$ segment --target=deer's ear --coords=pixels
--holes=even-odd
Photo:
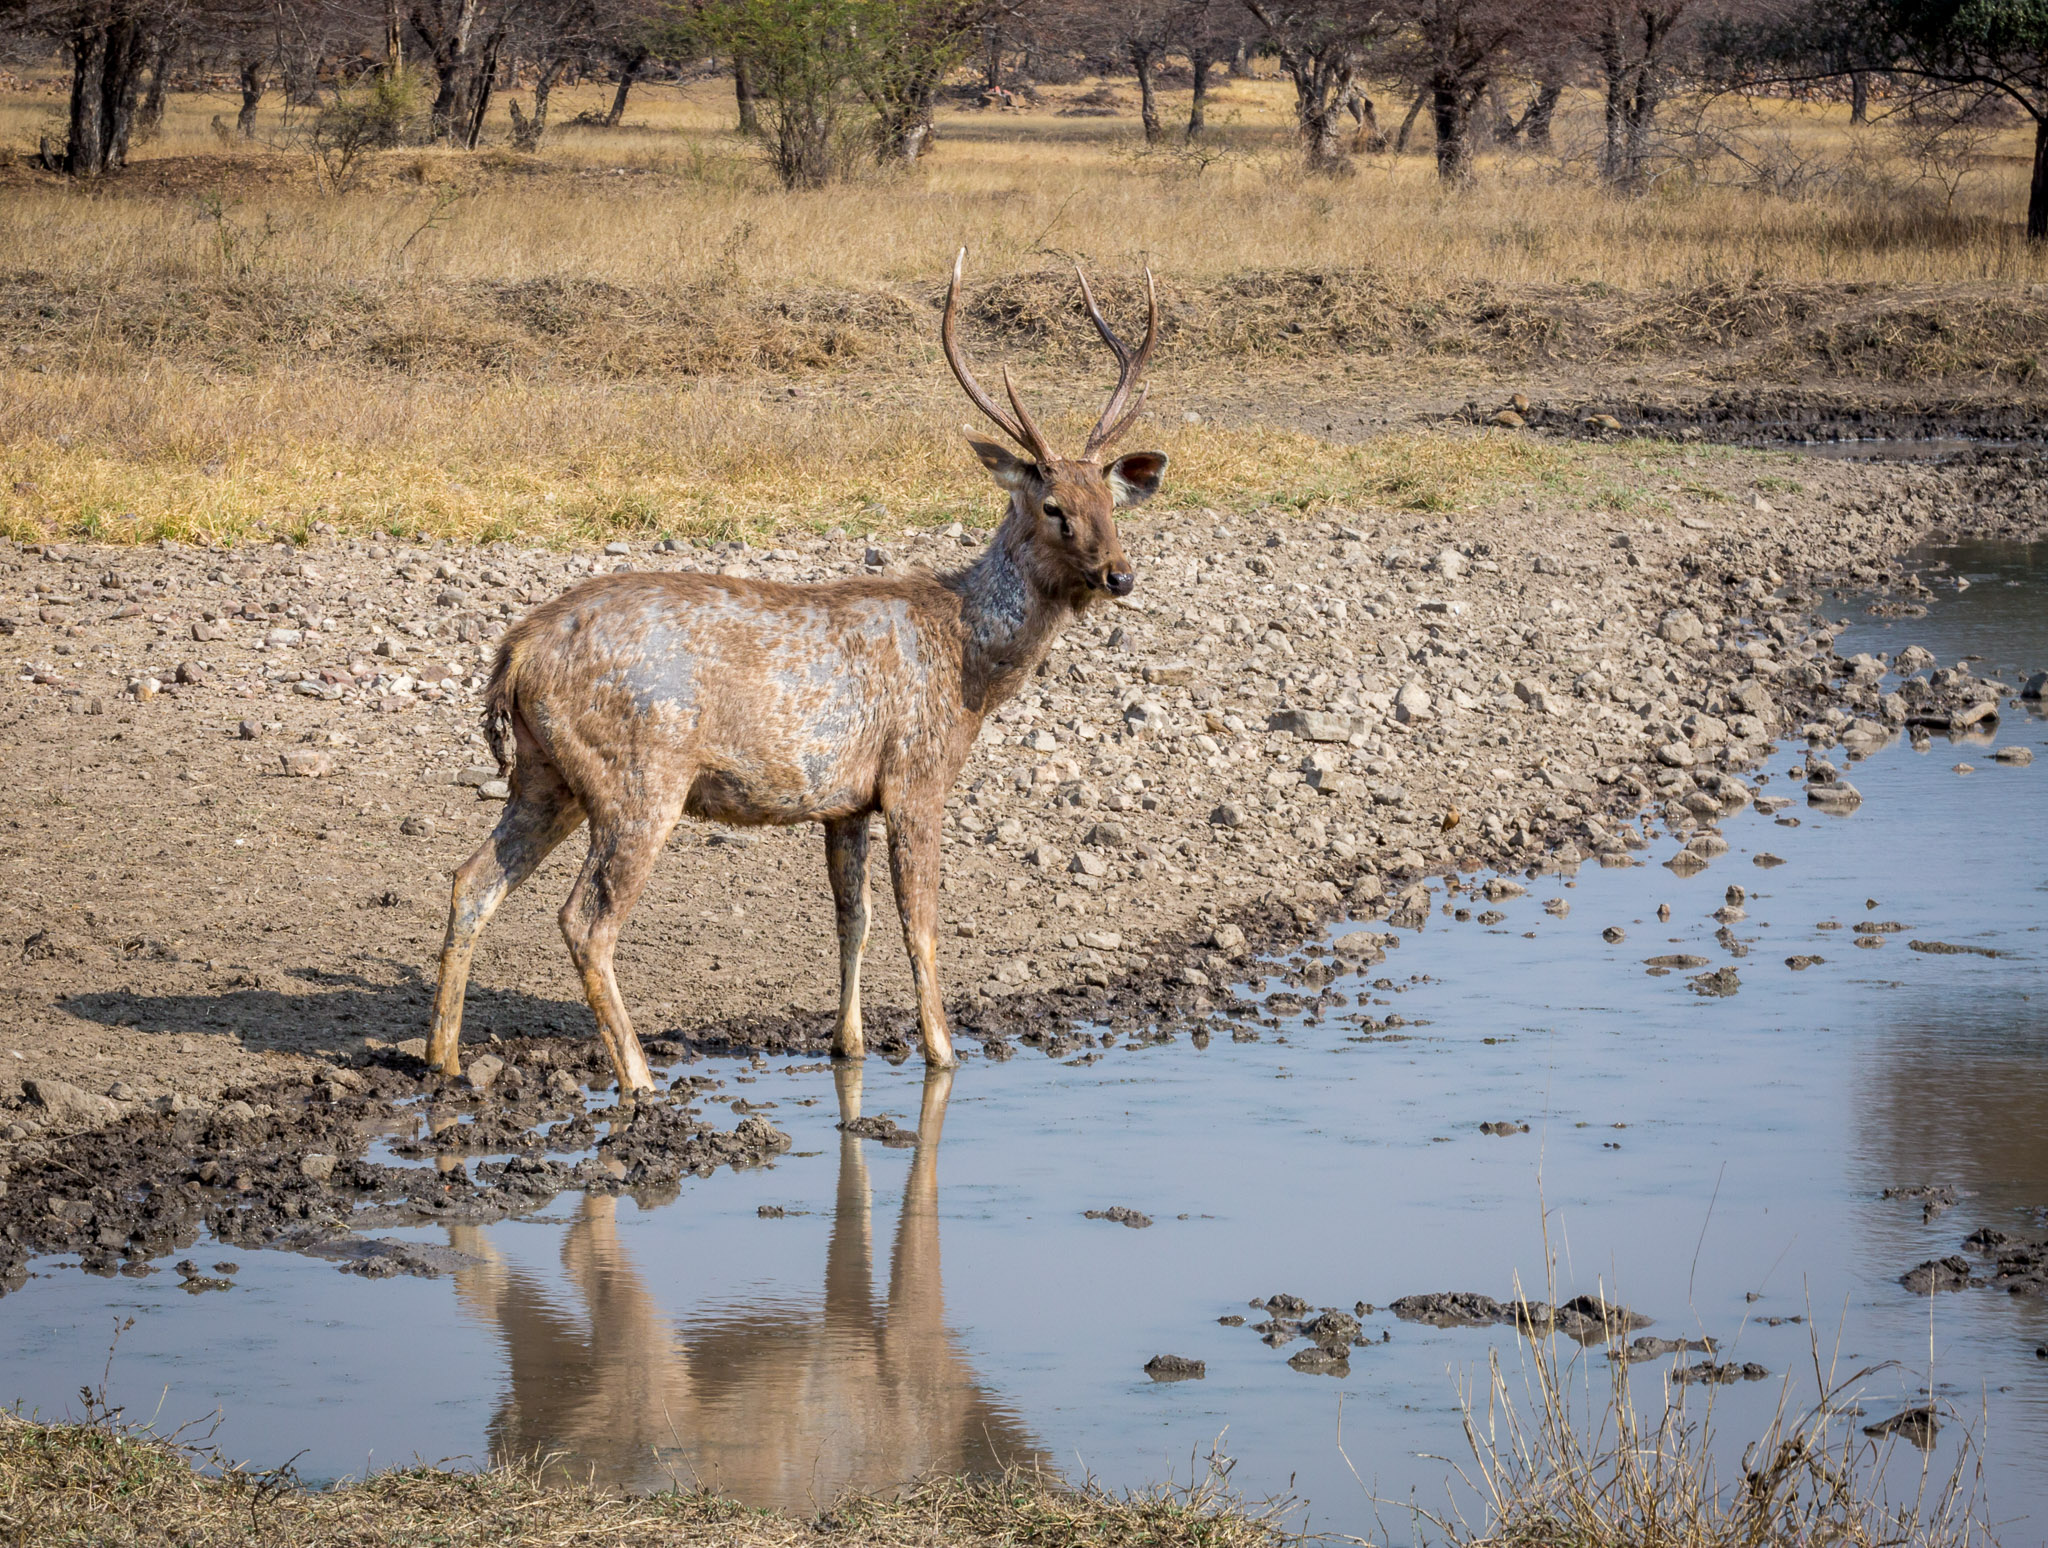
[[[1017,491],[1024,489],[1036,474],[1035,466],[1017,457],[999,444],[969,434],[967,438],[970,446],[998,484],[1008,490]]]
[[[1124,454],[1108,467],[1106,474],[1117,506],[1135,505],[1149,498],[1160,489],[1168,459],[1165,453],[1153,451],[1141,451]]]

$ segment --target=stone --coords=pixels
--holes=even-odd
[[[324,1183],[332,1177],[337,1164],[337,1158],[334,1154],[318,1153],[309,1153],[301,1157],[299,1167],[301,1175],[311,1180]]]
[[[1111,931],[1095,931],[1081,934],[1078,939],[1081,946],[1099,952],[1108,952],[1120,950],[1123,943],[1120,933]]]
[[[1227,923],[1216,926],[1210,935],[1209,944],[1216,950],[1227,953],[1235,952],[1245,947],[1246,937],[1243,930],[1235,924]]]
[[[260,735],[260,727],[256,721],[245,719],[238,724],[237,735],[240,740],[247,741],[253,741],[258,739]]]
[[[1107,863],[1101,857],[1084,850],[1076,852],[1070,863],[1070,870],[1075,874],[1098,878],[1106,876],[1108,869]]]
[[[1490,901],[1496,902],[1525,895],[1526,887],[1522,884],[1503,877],[1496,876],[1488,879],[1482,889],[1484,896]]]
[[[508,801],[512,792],[509,780],[494,778],[478,784],[477,791],[479,799],[493,801]]]
[[[1455,582],[1466,573],[1468,562],[1456,549],[1446,548],[1438,553],[1433,562],[1433,568],[1447,580]]]
[[[1994,761],[2010,765],[2028,765],[2035,759],[2031,748],[2023,745],[2010,744],[1999,748],[1993,755]]]
[[[1028,850],[1025,856],[1027,863],[1044,870],[1059,870],[1066,859],[1059,850],[1048,844],[1041,843]]]
[[[1403,724],[1412,724],[1431,717],[1433,710],[1433,703],[1430,695],[1418,681],[1411,679],[1401,687],[1395,697],[1394,709],[1396,719]]]
[[[1142,1369],[1155,1381],[1164,1382],[1205,1379],[1207,1365],[1202,1361],[1171,1354],[1153,1356]]]
[[[1619,926],[1609,926],[1602,930],[1603,940],[1610,944],[1621,944],[1626,938],[1626,932]]]
[[[437,826],[434,817],[423,815],[409,815],[400,823],[400,831],[404,836],[431,838],[435,836]]]
[[[1807,789],[1808,804],[1838,811],[1845,811],[1860,805],[1861,799],[1860,791],[1851,784],[1840,780],[1831,780],[1823,782],[1809,782]]]
[[[1145,665],[1142,672],[1143,680],[1148,684],[1167,686],[1184,686],[1192,682],[1193,670],[1188,662],[1162,662]]]
[[[1234,829],[1242,826],[1245,819],[1242,810],[1234,804],[1225,802],[1212,809],[1209,818],[1210,823],[1214,826]]]
[[[23,1091],[41,1110],[48,1121],[68,1126],[95,1126],[119,1116],[119,1104],[111,1098],[90,1092],[62,1080],[38,1077],[23,1080]]]
[[[1657,629],[1658,637],[1668,643],[1681,645],[1702,639],[1705,634],[1704,627],[1695,613],[1688,609],[1677,609],[1666,613],[1660,620]]]
[[[1363,728],[1363,722],[1357,717],[1318,711],[1288,710],[1273,715],[1267,724],[1270,730],[1291,734],[1303,740],[1320,743],[1344,743]]]
[[[301,778],[322,778],[332,773],[335,765],[332,753],[313,749],[300,748],[288,751],[280,755],[284,772],[288,777]]]
[[[2021,698],[2040,701],[2048,697],[2048,670],[2032,674],[2021,688]]]
[[[1513,688],[1514,696],[1537,713],[1554,716],[1564,713],[1562,703],[1547,686],[1528,679],[1515,681]]]
[[[464,1074],[465,1083],[472,1089],[485,1092],[499,1079],[506,1069],[505,1061],[496,1055],[485,1053],[476,1056],[468,1061]]]

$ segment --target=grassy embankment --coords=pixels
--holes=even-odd
[[[1978,145],[1953,197],[1883,128],[1849,129],[1844,108],[1779,104],[1724,111],[1762,175],[1722,156],[1640,200],[1612,198],[1580,173],[1595,104],[1569,101],[1553,158],[1486,154],[1473,189],[1445,194],[1426,154],[1362,158],[1358,177],[1334,184],[1299,172],[1280,82],[1231,82],[1211,105],[1221,159],[1141,148],[1130,120],[1060,117],[1061,92],[1029,114],[949,113],[925,167],[798,197],[775,188],[756,149],[730,134],[723,86],[641,87],[624,130],[563,129],[539,157],[402,150],[376,157],[350,192],[335,192],[279,114],[265,111],[256,142],[224,141],[208,127],[227,96],[174,96],[163,134],[103,188],[81,190],[17,164],[0,170],[0,529],[14,537],[219,538],[310,526],[567,542],[627,534],[718,536],[986,516],[992,501],[952,430],[968,413],[937,357],[934,302],[954,246],[973,247],[971,339],[989,374],[1004,359],[1074,425],[1108,379],[1062,271],[1067,253],[1085,255],[1117,316],[1133,320],[1141,262],[1162,275],[1168,310],[1148,440],[1175,455],[1175,500],[1237,511],[1276,502],[1458,509],[1541,483],[1603,486],[1616,468],[1502,436],[1460,439],[1414,429],[1402,408],[1460,382],[1500,395],[1547,371],[1559,390],[1808,380],[2006,392],[2034,380],[2048,313],[2029,298],[2048,266],[2016,233],[2029,150],[2017,128]],[[1262,408],[1303,399],[1387,401],[1397,432],[1357,451],[1259,424]],[[31,145],[61,101],[55,90],[0,96],[0,148]],[[1195,399],[1232,407],[1223,424],[1182,418]],[[603,93],[590,87],[557,104],[558,123]]]

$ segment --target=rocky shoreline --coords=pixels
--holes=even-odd
[[[1516,890],[1515,874],[1631,859],[1661,829],[1703,864],[1724,848],[1717,820],[1765,794],[1750,772],[1773,743],[1807,742],[1804,800],[1823,812],[1853,805],[1854,789],[1827,753],[1899,731],[1965,725],[2020,689],[1927,660],[1840,659],[1828,610],[1852,590],[1905,617],[1950,582],[1897,561],[1930,535],[2039,533],[2048,486],[2027,458],[1893,468],[1718,454],[1662,483],[1656,511],[1523,507],[1450,517],[1385,512],[1145,513],[1127,524],[1139,593],[1076,623],[1036,684],[989,724],[947,814],[944,974],[957,1027],[989,1058],[1026,1048],[1087,1061],[1114,1045],[1240,1034],[1275,1016],[1342,1002],[1336,979],[1373,963],[1438,906],[1482,908]],[[464,551],[320,534],[308,546],[231,551],[45,548],[0,554],[0,619],[21,672],[0,690],[0,744],[24,775],[0,807],[0,987],[13,1001],[0,1083],[0,1285],[16,1283],[34,1254],[71,1251],[98,1272],[138,1272],[196,1239],[309,1249],[400,1222],[502,1218],[575,1188],[660,1194],[688,1173],[770,1160],[789,1140],[735,1099],[732,1130],[705,1117],[726,1082],[694,1073],[624,1117],[584,1093],[604,1067],[552,935],[562,858],[507,910],[473,992],[471,1078],[447,1083],[418,1062],[446,873],[486,832],[501,793],[473,730],[490,642],[512,616],[580,575],[626,565],[815,579],[907,564],[957,564],[978,534],[955,528],[900,537],[823,537],[765,550],[614,544],[604,552]],[[657,1064],[688,1066],[705,1054],[821,1053],[831,1024],[830,904],[810,835],[687,828],[630,936],[620,975]],[[869,1041],[892,1059],[913,1046],[900,965],[878,962]],[[422,1095],[440,1129],[399,1128],[412,1168],[369,1162],[364,1153]],[[1341,916],[1379,926],[1271,963]],[[375,1252],[341,1259],[354,1272],[434,1272]],[[1281,987],[1261,1002],[1236,991],[1260,958]],[[449,1172],[432,1163],[462,1154],[510,1157]],[[1887,694],[1878,680],[1895,665],[1918,681]]]

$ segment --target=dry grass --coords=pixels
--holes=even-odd
[[[439,1548],[584,1548],[719,1545],[723,1548],[792,1548],[821,1541],[878,1548],[990,1544],[1011,1548],[1262,1548],[1280,1537],[1269,1521],[1212,1488],[1115,1496],[1023,1472],[985,1480],[941,1478],[916,1483],[895,1495],[848,1498],[809,1522],[694,1490],[633,1498],[542,1486],[537,1468],[458,1474],[427,1468],[394,1471],[320,1490],[303,1489],[285,1477],[194,1469],[211,1459],[154,1436],[107,1425],[41,1424],[0,1412],[0,1540],[41,1545],[93,1544],[113,1548],[206,1548],[232,1544],[247,1548],[376,1548],[432,1544]]]
[[[406,150],[382,154],[356,192],[331,192],[280,113],[266,109],[257,143],[222,142],[207,125],[234,105],[227,95],[174,96],[164,132],[124,175],[92,188],[0,164],[0,529],[11,535],[223,540],[308,527],[567,542],[637,533],[706,536],[976,519],[996,503],[951,434],[964,414],[935,349],[937,284],[957,244],[973,247],[970,347],[1021,366],[1037,400],[1074,407],[1106,363],[1075,304],[1064,255],[1085,254],[1117,316],[1133,316],[1141,260],[1160,271],[1167,306],[1155,402],[1232,404],[1232,423],[1257,425],[1259,405],[1367,391],[1441,395],[1447,372],[1495,389],[1547,368],[1578,390],[1629,392],[1639,366],[1691,385],[1837,379],[2005,392],[2040,380],[2048,313],[2032,294],[2048,260],[2016,236],[2029,148],[2017,129],[1980,146],[1960,187],[1923,188],[1882,129],[1849,130],[1840,107],[1731,107],[1768,194],[1715,181],[1743,170],[1724,156],[1642,200],[1611,198],[1577,170],[1596,104],[1568,101],[1557,158],[1484,155],[1475,187],[1445,194],[1425,153],[1365,159],[1359,177],[1335,184],[1300,172],[1281,82],[1230,82],[1211,105],[1221,160],[1141,148],[1132,121],[1059,117],[1060,92],[1029,114],[946,113],[938,151],[919,169],[796,197],[775,188],[757,149],[731,135],[725,85],[639,88],[625,130],[563,130],[541,156]],[[1174,455],[1173,500],[1230,511],[1326,503],[1444,511],[1596,476],[1585,453],[1503,438],[1398,434],[1352,450],[1281,430],[1184,426],[1171,411],[1143,433]],[[0,94],[0,155],[32,145],[62,103],[56,89]],[[607,94],[591,86],[558,102],[558,123]]]
[[[956,433],[962,407],[949,392],[926,405],[891,399],[805,398],[718,382],[636,390],[580,384],[454,386],[405,378],[367,383],[322,373],[212,380],[161,365],[134,376],[0,372],[0,532],[26,542],[48,537],[229,543],[254,535],[302,537],[320,520],[345,533],[583,543],[619,537],[729,538],[830,529],[882,534],[957,520],[984,526],[1000,515],[1001,499]],[[1139,435],[1173,458],[1172,503],[1228,511],[1373,506],[1452,512],[1531,490],[1575,490],[1616,476],[1615,454],[1495,433],[1394,434],[1348,448],[1292,431],[1151,422]],[[1085,421],[1054,413],[1055,434],[1079,440]]]
[[[1517,1382],[1494,1353],[1483,1389],[1464,1395],[1465,1430],[1472,1461],[1458,1475],[1480,1507],[1477,1523],[1452,1513],[1421,1518],[1456,1548],[1997,1548],[1978,1493],[1979,1459],[1967,1435],[1946,1465],[1903,1444],[1897,1432],[1872,1440],[1858,1399],[1872,1370],[1841,1376],[1813,1343],[1811,1371],[1783,1378],[1777,1409],[1762,1432],[1742,1448],[1738,1466],[1724,1471],[1713,1384],[1678,1386],[1664,1378],[1652,1403],[1639,1403],[1628,1363],[1598,1360],[1596,1351],[1579,1352],[1576,1372],[1554,1336],[1526,1341]],[[1810,1376],[1811,1394],[1802,1407],[1793,1398],[1795,1384]],[[1911,1482],[1897,1495],[1890,1490],[1902,1474]]]
[[[228,95],[174,98],[165,131],[122,185],[95,195],[29,179],[0,208],[0,272],[34,271],[97,287],[148,275],[163,283],[199,283],[244,265],[298,282],[524,281],[568,275],[630,290],[720,283],[738,271],[772,291],[929,282],[964,241],[983,275],[1038,267],[1050,251],[1080,250],[1106,270],[1147,262],[1182,282],[1212,281],[1249,271],[1372,267],[1397,288],[1586,285],[1629,289],[1752,283],[2012,284],[2048,278],[2048,258],[2019,239],[2031,145],[2018,126],[1971,150],[1971,172],[1955,192],[1925,181],[1883,128],[1850,129],[1843,106],[1774,103],[1716,109],[1751,165],[1721,157],[1644,199],[1611,198],[1580,172],[1598,112],[1590,95],[1567,99],[1554,158],[1483,153],[1475,187],[1449,194],[1437,186],[1424,133],[1412,154],[1364,159],[1360,177],[1338,185],[1302,174],[1287,128],[1289,88],[1277,81],[1228,83],[1211,108],[1211,122],[1232,153],[1204,167],[1173,150],[1144,154],[1131,119],[1064,119],[1055,91],[1042,112],[943,114],[938,150],[918,171],[791,198],[773,187],[757,151],[732,137],[726,86],[640,87],[625,130],[564,130],[540,157],[402,151],[383,157],[370,189],[344,198],[323,194],[279,113],[265,112],[258,146],[222,146],[207,123],[233,107]],[[56,92],[0,96],[0,146],[30,147],[62,101]],[[590,86],[558,100],[558,118],[599,103],[607,88]],[[194,202],[211,191],[227,198],[230,236]],[[183,196],[137,201],[123,187]]]

